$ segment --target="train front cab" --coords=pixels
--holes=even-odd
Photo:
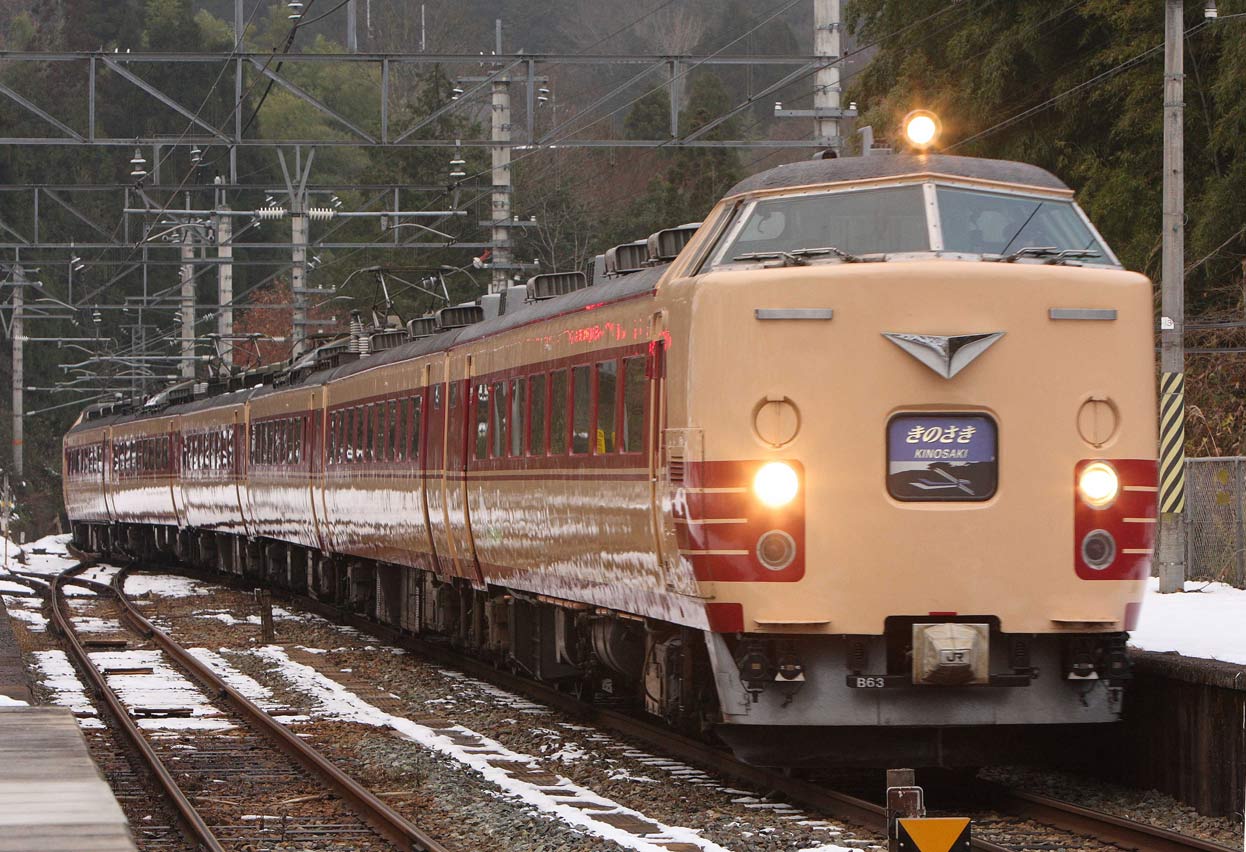
[[[692,564],[705,601],[725,739],[745,758],[778,764],[876,762],[885,755],[932,765],[996,760],[1033,727],[1101,723],[1117,719],[1127,667],[1123,632],[1133,627],[1153,552],[1156,489],[1150,283],[1113,264],[1056,264],[915,253],[872,262],[802,262],[781,252],[739,263],[707,263],[664,285],[663,298],[684,306],[674,338],[689,341],[685,360],[671,354],[687,397],[682,423],[697,433],[696,455],[681,460],[681,554]],[[1035,206],[1050,198],[1069,207],[1066,193],[1036,193]]]

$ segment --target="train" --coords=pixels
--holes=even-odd
[[[1033,731],[1100,731],[1119,718],[1129,671],[1126,640],[1137,621],[1155,547],[1157,439],[1151,282],[1123,267],[1061,180],[1032,164],[927,153],[817,159],[780,166],[744,179],[699,222],[611,248],[587,272],[553,273],[394,328],[358,330],[292,361],[86,410],[64,437],[64,498],[75,542],[91,551],[169,560],[265,582],[350,609],[402,631],[442,638],[471,653],[597,701],[615,702],[722,741],[748,762],[774,766],[878,765],[967,766],[997,759]]]

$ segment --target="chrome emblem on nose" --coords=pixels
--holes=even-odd
[[[946,336],[899,333],[884,333],[882,335],[947,380],[952,378],[1004,335],[1004,332]]]

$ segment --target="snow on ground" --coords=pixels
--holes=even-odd
[[[608,809],[595,813],[627,814],[649,821],[655,820],[560,777],[557,785],[540,785],[520,780],[492,763],[513,762],[517,767],[535,764],[538,758],[512,751],[496,741],[477,734],[482,742],[469,746],[458,745],[449,736],[405,718],[385,713],[311,667],[292,661],[279,646],[265,646],[254,651],[284,677],[319,703],[320,715],[380,727],[387,727],[420,745],[454,760],[476,771],[508,795],[589,833],[638,852],[665,852],[665,844],[683,842],[709,852],[725,852],[722,847],[702,837],[693,829],[657,824],[660,832],[641,838],[596,819],[590,813],[573,806],[570,801],[595,803]],[[461,734],[474,734],[470,730],[456,725],[453,730]],[[555,788],[561,795],[553,796],[548,791]]]
[[[137,573],[127,577],[125,584],[126,595],[134,596],[148,594],[163,597],[177,597],[207,595],[211,594],[211,590],[193,580],[184,577],[173,575]]]
[[[1131,632],[1130,644],[1142,650],[1161,652],[1175,651],[1185,656],[1211,659],[1246,665],[1246,592],[1222,583],[1186,582],[1184,593],[1158,594],[1158,579],[1150,578],[1138,628]]]
[[[0,694],[0,707],[8,707],[29,706],[28,702],[18,699],[16,699],[4,694]]]
[[[23,621],[29,631],[36,632],[45,632],[48,623],[41,611],[42,603],[41,599],[34,598],[3,596],[4,605],[10,619],[15,619]]]
[[[189,652],[208,667],[225,682],[262,709],[269,710],[281,707],[273,698],[271,690],[237,669],[220,654],[205,648],[189,648]],[[302,721],[310,721],[310,716],[301,715],[274,715],[273,718],[285,724]]]
[[[84,687],[64,651],[57,650],[33,652],[38,671],[37,678],[52,694],[52,702],[57,705],[69,708],[79,717],[77,721],[82,728],[104,728],[103,722],[96,717],[97,713],[87,696]]]
[[[23,593],[28,594],[32,592],[31,588],[21,583],[5,580],[0,580],[0,592]]]
[[[102,670],[113,668],[152,668],[152,674],[105,674],[109,685],[128,708],[167,708],[190,709],[190,717],[146,717],[137,719],[139,726],[148,730],[220,730],[234,727],[216,707],[206,701],[202,691],[165,662],[163,655],[159,650],[93,651],[90,656],[95,665]]]
[[[41,538],[25,546],[25,564],[21,570],[31,573],[49,576],[61,573],[76,564],[76,560],[69,556],[66,546],[72,538],[68,533]]]

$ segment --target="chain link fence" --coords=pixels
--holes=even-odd
[[[1246,588],[1246,457],[1187,458],[1186,468],[1187,577],[1192,580],[1213,580],[1228,583],[1240,588]]]

